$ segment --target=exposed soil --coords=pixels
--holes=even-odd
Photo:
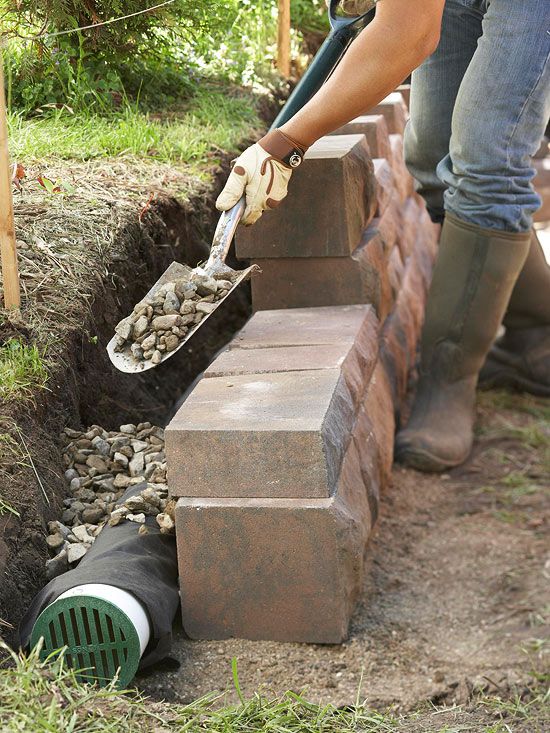
[[[46,581],[44,569],[48,554],[45,542],[47,521],[59,518],[67,489],[60,460],[60,432],[66,426],[78,427],[99,424],[108,430],[133,421],[137,414],[155,424],[163,424],[171,406],[249,315],[249,295],[246,285],[227,298],[227,303],[201,327],[191,342],[160,368],[138,375],[124,375],[113,368],[104,349],[120,317],[126,315],[173,260],[194,266],[207,255],[216,219],[213,196],[227,172],[228,156],[212,183],[185,203],[171,197],[157,197],[140,219],[141,204],[129,202],[113,219],[114,233],[104,260],[97,263],[97,272],[82,285],[87,297],[69,297],[70,321],[64,324],[62,314],[46,336],[47,320],[36,318],[36,309],[41,307],[40,293],[24,302],[21,318],[0,319],[0,344],[15,336],[25,342],[51,343],[46,356],[50,376],[47,390],[35,395],[34,402],[0,404],[0,497],[20,512],[20,518],[10,513],[0,515],[0,632],[6,640],[13,639],[13,630],[33,595]]]
[[[237,657],[241,687],[248,694],[263,686],[275,692],[307,690],[308,698],[345,705],[355,701],[362,676],[361,695],[373,706],[407,711],[429,702],[448,705],[470,703],[467,730],[484,730],[493,713],[478,711],[472,694],[483,691],[508,697],[533,683],[532,670],[541,670],[544,660],[533,650],[548,633],[549,586],[548,529],[550,498],[547,491],[549,471],[547,450],[550,421],[548,401],[493,392],[480,394],[478,438],[473,456],[466,465],[443,476],[426,475],[394,466],[392,485],[383,498],[379,524],[368,550],[369,566],[363,596],[353,620],[349,640],[341,646],[329,646],[241,641],[189,641],[181,629],[176,636],[173,656],[180,665],[178,670],[157,670],[139,683],[152,697],[187,702],[209,692],[231,688],[231,658]],[[438,728],[462,717],[437,718]],[[532,723],[512,730],[539,731]],[[430,730],[419,725],[410,730]]]

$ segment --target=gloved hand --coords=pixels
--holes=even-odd
[[[251,225],[262,215],[263,211],[277,207],[287,194],[288,183],[293,170],[302,162],[306,148],[278,130],[274,130],[246,150],[234,161],[234,165],[226,183],[216,202],[216,208],[221,211],[226,211],[233,207],[245,193],[246,199],[246,207],[240,223]]]

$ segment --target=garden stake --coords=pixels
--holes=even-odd
[[[110,341],[107,348],[110,359],[117,369],[124,372],[137,373],[153,368],[175,354],[187,342],[239,285],[260,269],[255,265],[239,271],[234,270],[225,263],[236,229],[244,212],[246,204],[244,195],[232,209],[221,214],[214,236],[209,258],[205,266],[192,269],[175,261],[171,264],[142,300],[142,304],[162,294],[167,284],[175,281],[191,283],[194,277],[210,276],[215,279],[229,281],[231,286],[223,298],[212,304],[212,308],[199,323],[190,324],[188,331],[176,347],[163,353],[158,352],[158,360],[134,358],[128,344],[121,347],[116,335]],[[329,7],[330,32],[308,69],[271,126],[271,130],[278,128],[303,107],[329,77],[334,70],[355,37],[373,18],[376,0],[357,0],[351,4],[352,9],[367,8],[366,12],[350,15],[343,0],[331,0]],[[134,330],[128,318],[118,326],[125,325],[127,332]]]
[[[20,289],[13,209],[12,192],[8,147],[7,120],[4,87],[3,60],[0,50],[0,203],[0,246],[4,300],[4,307],[8,309],[20,307]]]

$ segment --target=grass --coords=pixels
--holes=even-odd
[[[0,400],[21,400],[32,399],[33,391],[45,389],[48,379],[48,375],[43,359],[43,354],[35,344],[27,345],[16,339],[11,339],[0,347]]]
[[[5,659],[0,666],[0,732],[5,733],[28,731],[35,733],[56,733],[60,731],[75,733],[161,733],[172,731],[179,733],[250,733],[255,730],[270,733],[402,733],[428,731],[432,733],[455,733],[474,730],[478,733],[514,733],[518,731],[543,732],[548,695],[542,684],[527,695],[513,695],[505,699],[493,696],[480,697],[468,707],[437,708],[429,706],[407,715],[374,711],[357,699],[353,705],[343,706],[312,703],[303,696],[290,691],[275,697],[258,692],[246,698],[240,688],[236,663],[233,659],[233,681],[239,702],[228,704],[227,694],[212,694],[187,704],[167,704],[154,702],[131,690],[119,692],[113,686],[101,689],[79,682],[74,671],[66,667],[62,656],[54,660],[40,661],[38,647],[27,656],[15,653],[0,641],[0,652]]]
[[[60,109],[45,117],[26,118],[14,112],[9,117],[10,146],[12,158],[23,163],[33,160],[56,158],[83,161],[102,157],[133,156],[152,158],[159,161],[175,161],[198,165],[205,164],[214,151],[234,151],[245,137],[249,137],[261,126],[254,97],[213,85],[204,85],[192,98],[189,108],[179,113],[156,117],[138,110],[136,106],[125,104],[119,112],[104,116],[93,114],[74,114],[67,108]]]

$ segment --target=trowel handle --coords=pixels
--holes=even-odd
[[[219,219],[215,232],[206,269],[211,269],[215,262],[225,262],[229,249],[239,222],[243,215],[246,203],[244,195],[231,209],[222,213]]]

